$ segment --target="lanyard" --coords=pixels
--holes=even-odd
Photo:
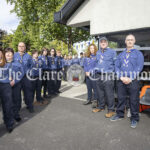
[[[129,50],[130,51],[126,51],[126,55],[124,59],[124,63],[123,66],[128,67],[129,59],[129,58],[131,51]]]

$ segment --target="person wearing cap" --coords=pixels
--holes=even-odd
[[[19,42],[18,47],[18,53],[17,51],[14,55],[14,60],[15,62],[19,62],[23,67],[24,72],[24,76],[21,81],[21,87],[19,91],[20,93],[20,102],[21,100],[21,89],[23,90],[25,103],[27,107],[26,107],[30,113],[33,113],[34,112],[33,103],[32,92],[33,94],[32,84],[27,74],[31,67],[31,62],[32,58],[26,51],[26,46],[24,42]]]
[[[130,117],[131,123],[131,127],[135,129],[139,120],[139,94],[140,89],[139,80],[137,80],[137,78],[139,74],[142,70],[144,65],[144,57],[142,53],[138,50],[134,48],[134,45],[136,41],[135,38],[135,36],[131,34],[128,34],[125,39],[126,49],[118,55],[115,65],[115,69],[118,80],[117,87],[118,99],[118,103],[116,113],[117,114],[110,119],[112,121],[122,120],[120,119],[124,118],[124,115],[125,107],[127,100],[127,96],[129,96],[129,102],[131,114],[131,119]]]
[[[108,111],[105,115],[106,118],[110,118],[111,117],[115,114],[114,109],[115,100],[114,95],[114,83],[113,76],[115,69],[116,51],[110,48],[108,48],[108,41],[106,37],[102,37],[101,39],[100,37],[100,48],[97,52],[97,56],[96,54],[97,60],[97,64],[95,69],[96,73],[97,82],[96,83],[97,92],[98,100],[99,105],[98,108],[93,109],[93,112],[100,112],[104,110],[105,108],[105,104],[107,104],[107,107]]]

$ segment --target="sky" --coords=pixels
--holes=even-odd
[[[18,25],[19,25],[19,20],[16,15],[15,13],[10,13],[10,12],[13,8],[13,6],[9,4],[7,4],[6,0],[0,0],[0,29],[7,31],[8,33],[12,33],[12,30],[16,30]]]

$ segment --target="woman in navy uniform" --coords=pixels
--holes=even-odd
[[[41,59],[43,63],[43,78],[42,76],[43,80],[42,82],[43,88],[43,96],[44,98],[48,98],[50,97],[46,94],[47,92],[47,73],[49,70],[48,54],[48,50],[44,48],[42,51],[41,56],[39,56],[39,59]]]
[[[1,60],[3,60],[3,64],[4,66],[0,66],[4,68],[0,68],[1,69],[0,82],[0,95],[2,100],[3,116],[4,122],[8,131],[9,132],[13,131],[14,119],[18,122],[21,121],[20,114],[19,116],[20,105],[20,101],[18,101],[17,96],[15,94],[17,88],[21,79],[22,79],[23,75],[23,70],[22,65],[18,64],[20,63],[13,62],[13,56],[14,52],[12,48],[6,48],[5,51],[5,55],[6,61],[5,66],[4,63],[4,59],[1,58],[3,57],[0,57]]]
[[[48,82],[48,91],[49,95],[56,95],[57,93],[57,76],[58,62],[56,55],[56,51],[53,47],[50,51],[50,56],[48,58],[49,64],[50,76],[50,80]]]
[[[5,50],[5,54],[7,65],[7,67],[11,70],[11,74],[10,78],[11,82],[12,90],[13,106],[14,118],[17,122],[20,122],[21,120],[20,114],[21,104],[20,93],[21,95],[21,82],[20,82],[24,75],[24,71],[22,65],[18,62],[14,62],[13,59],[14,52],[12,48],[6,48]]]
[[[95,44],[92,44],[88,47],[87,56],[85,59],[84,64],[84,69],[86,74],[86,78],[87,92],[88,96],[87,101],[82,104],[87,105],[92,103],[92,90],[94,93],[94,100],[97,100],[97,95],[96,86],[95,82],[96,82],[93,77],[94,77],[93,70],[96,66],[96,56],[97,48]]]

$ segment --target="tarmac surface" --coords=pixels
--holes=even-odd
[[[27,111],[24,105],[21,111],[21,115],[23,119],[21,123],[15,125],[15,129],[11,134],[7,133],[4,125],[2,119],[2,113],[0,109],[0,150],[150,150],[150,112],[141,113],[140,121],[136,129],[132,129],[130,126],[130,119],[126,117],[122,121],[112,122],[104,117],[106,111],[96,113],[92,113],[92,109],[90,105],[86,106],[81,104],[86,100],[86,87],[83,83],[81,86],[75,87],[64,82],[61,89],[62,93],[58,96],[49,99],[50,103],[45,106],[35,106],[35,113],[31,114]]]

